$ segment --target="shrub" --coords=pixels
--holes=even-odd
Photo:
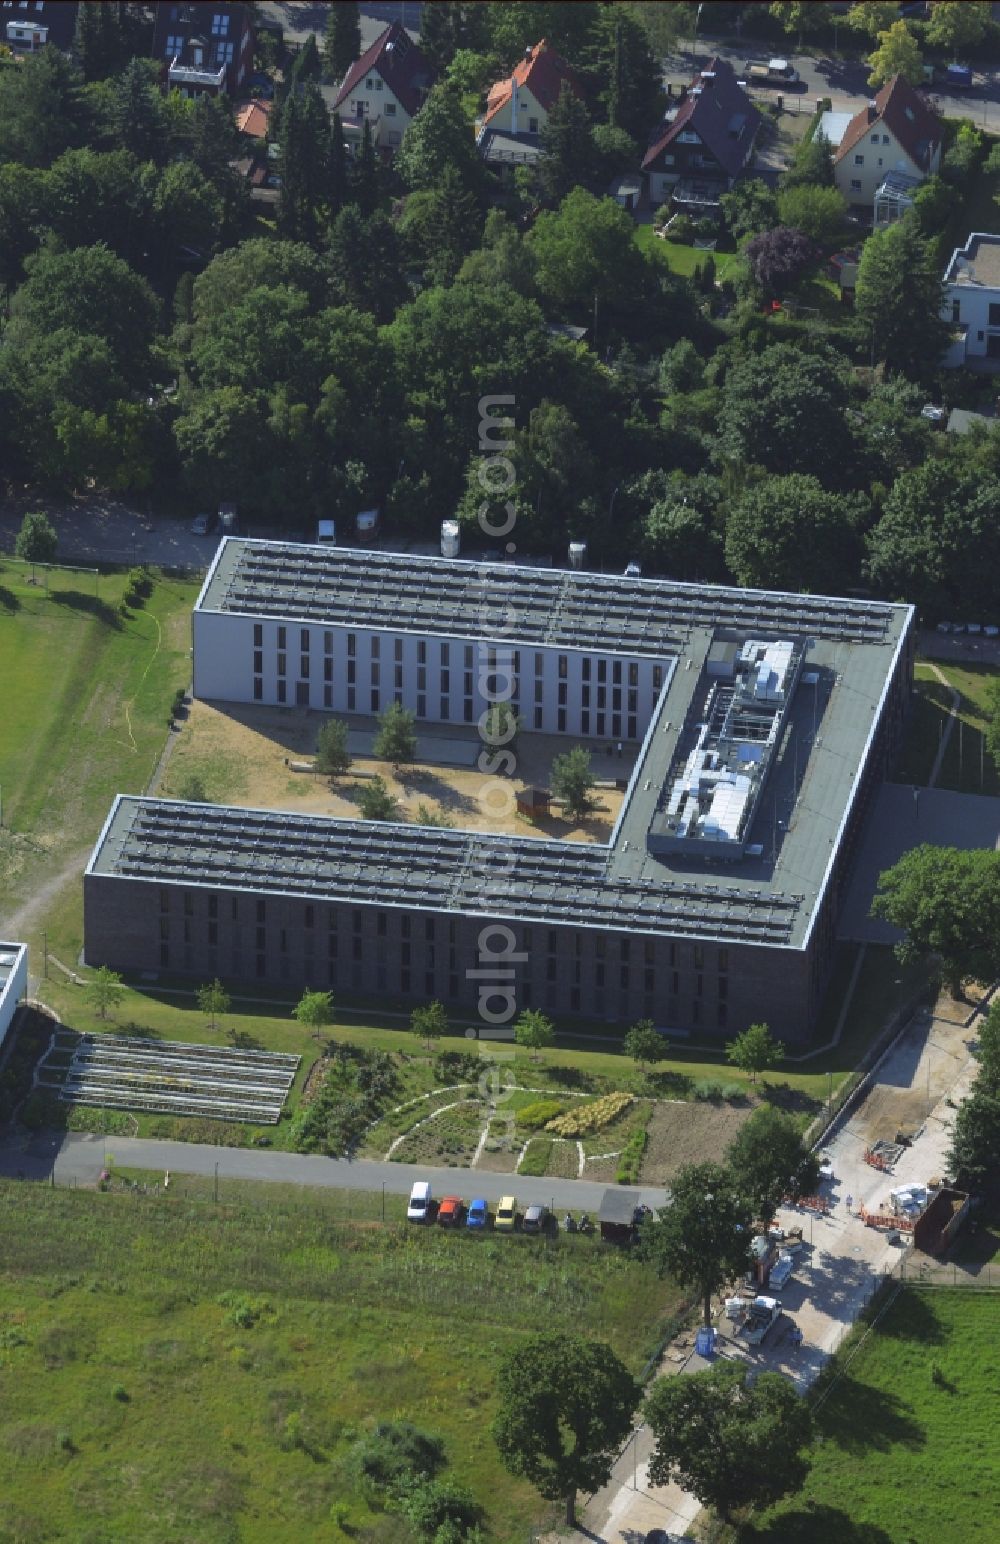
[[[563,1113],[565,1107],[562,1101],[551,1099],[541,1099],[525,1106],[516,1113],[516,1123],[528,1130],[542,1129],[549,1122]]]
[[[443,1439],[421,1430],[408,1421],[378,1423],[372,1432],[361,1438],[352,1451],[352,1466],[363,1485],[381,1490],[394,1490],[409,1481],[432,1479],[445,1464]]]
[[[724,1097],[722,1085],[718,1082],[699,1080],[693,1086],[693,1095],[696,1100],[707,1102],[717,1102]]]
[[[434,1078],[444,1085],[463,1083],[477,1083],[484,1069],[484,1060],[474,1052],[444,1051],[436,1056],[433,1065]]]
[[[616,1176],[616,1181],[621,1184],[634,1184],[638,1183],[641,1164],[648,1141],[648,1132],[644,1126],[634,1132],[620,1155]]]
[[[694,221],[687,215],[679,214],[674,219],[667,233],[667,239],[673,242],[689,244],[693,238],[695,230]]]
[[[572,1111],[547,1122],[544,1129],[562,1137],[574,1138],[597,1132],[609,1124],[634,1102],[634,1095],[621,1091],[616,1091],[584,1104]]]
[[[273,1315],[273,1309],[270,1303],[265,1299],[249,1297],[234,1291],[227,1291],[217,1298],[218,1304],[228,1310],[227,1320],[236,1327],[242,1329],[252,1329],[263,1317]]]
[[[116,1384],[112,1389],[112,1398],[119,1402],[124,1403],[129,1403],[129,1395],[124,1386],[120,1384]]]

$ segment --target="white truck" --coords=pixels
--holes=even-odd
[[[758,1295],[749,1306],[745,1320],[739,1332],[749,1344],[760,1344],[765,1338],[782,1314],[781,1303],[774,1297]]]

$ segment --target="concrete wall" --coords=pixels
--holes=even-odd
[[[305,987],[383,1000],[386,1007],[403,1009],[436,998],[479,1023],[481,993],[486,1015],[501,1014],[509,991],[517,1009],[537,1006],[560,1020],[577,1017],[624,1025],[648,1016],[661,1028],[700,1040],[728,1036],[763,1019],[780,1038],[800,1042],[810,1031],[811,962],[805,952],[673,938],[636,936],[604,930],[363,905],[145,882],[89,874],[84,880],[86,962],[131,972],[152,971],[280,987],[296,998]],[[497,968],[493,955],[516,955]]]
[[[211,700],[309,707],[332,712],[374,714],[397,699],[423,722],[475,724],[494,697],[505,697],[510,689],[526,730],[596,739],[638,741],[643,737],[667,673],[668,659],[617,657],[585,650],[486,643],[461,637],[429,637],[381,631],[196,611],[193,616],[194,696]]]
[[[28,953],[26,945],[13,943],[0,943],[0,1046],[3,1043],[20,1001],[28,994]]]

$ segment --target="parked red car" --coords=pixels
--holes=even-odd
[[[443,1226],[456,1226],[461,1222],[464,1209],[461,1199],[455,1196],[447,1196],[441,1200],[438,1211],[438,1222]]]

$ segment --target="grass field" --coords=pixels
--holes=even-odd
[[[729,266],[741,260],[738,253],[710,253],[682,243],[672,242],[657,237],[651,224],[636,226],[635,239],[641,250],[665,263],[673,272],[682,276],[691,276],[699,266],[703,266],[709,254],[715,262],[717,279],[723,279]]]
[[[28,941],[37,946],[42,926],[47,926],[50,948],[71,965],[82,943],[82,889],[77,880],[116,793],[144,788],[166,738],[166,722],[173,691],[188,681],[189,612],[196,590],[195,584],[159,577],[145,606],[123,617],[118,612],[125,576],[53,570],[35,586],[24,566],[6,560],[0,570],[0,664],[5,684],[3,732],[0,736],[0,783],[3,795],[3,827],[0,831],[0,891],[4,897],[0,927],[28,900],[32,901]]]
[[[846,1370],[818,1411],[813,1467],[802,1493],[740,1536],[779,1544],[922,1544],[995,1539],[1000,1533],[1000,1494],[996,1486],[996,1374],[992,1353],[998,1299],[991,1293],[963,1290],[906,1288],[848,1367],[844,1364],[857,1339],[850,1339],[835,1365]]]
[[[1000,778],[986,749],[983,737],[989,715],[987,700],[990,688],[1000,677],[1000,670],[984,664],[937,661],[937,669],[960,694],[958,718],[944,756],[936,787],[971,793],[1000,794]],[[951,697],[948,687],[940,681],[929,663],[918,663],[915,674],[916,693],[907,737],[893,775],[896,781],[923,785],[930,775],[948,719]]]
[[[521,1541],[547,1514],[532,1489],[504,1475],[488,1432],[496,1360],[526,1332],[544,1325],[606,1339],[637,1372],[678,1302],[648,1269],[587,1239],[496,1239],[343,1221],[343,1197],[266,1187],[266,1213],[256,1198],[219,1206],[190,1194],[97,1194],[0,1183],[0,1228],[5,1239],[0,1274],[0,1538],[15,1540],[197,1540],[199,1544],[299,1544],[302,1539],[403,1544],[411,1537],[400,1517],[372,1510],[350,1479],[350,1451],[357,1436],[378,1419],[410,1419],[445,1438],[450,1475],[474,1490],[496,1541]]]

